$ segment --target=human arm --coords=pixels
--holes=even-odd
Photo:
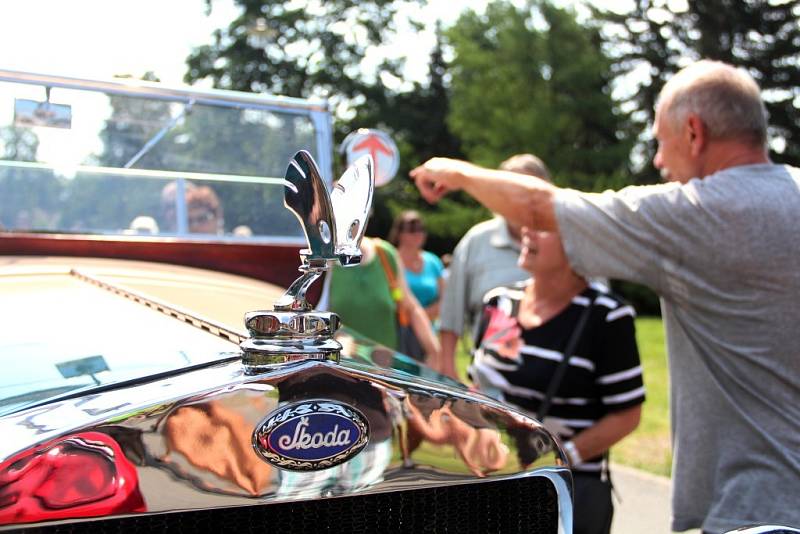
[[[613,445],[635,430],[640,422],[641,410],[641,404],[607,414],[590,427],[576,435],[571,441],[577,449],[580,456],[584,460],[602,455]]]
[[[425,308],[424,309],[430,321],[434,322],[439,315],[440,305],[438,300],[433,303]]]
[[[492,211],[519,225],[541,230],[557,230],[557,225],[554,208],[554,199],[557,188],[544,180],[511,172],[483,168],[463,161],[446,158],[433,158],[409,172],[422,195],[428,202],[435,203],[450,191],[462,189]]]
[[[440,275],[437,279],[438,290],[437,293],[438,297],[434,302],[425,308],[425,310],[429,318],[432,322],[438,319],[441,305],[441,301],[443,294],[445,286],[444,278]]]
[[[607,413],[590,427],[577,434],[572,441],[582,459],[592,459],[602,454],[609,448],[634,430],[639,424],[642,403],[645,399],[645,390],[642,377],[642,371],[635,334],[634,309],[626,303],[601,294],[596,300],[596,307],[604,310],[602,321],[595,324],[600,341],[595,348],[599,351],[597,360],[595,382],[600,402],[606,407]]]
[[[433,266],[436,278],[437,291],[435,301],[425,308],[425,310],[431,322],[435,322],[439,318],[441,303],[443,297],[446,284],[443,274],[444,270],[444,266],[440,259],[432,254],[430,256]]]
[[[402,294],[402,299],[396,304],[403,308],[409,318],[411,327],[418,341],[419,341],[427,356],[427,361],[439,361],[440,348],[439,343],[434,334],[431,323],[424,309],[409,288],[402,269],[397,269],[397,282]]]
[[[454,379],[458,380],[455,364],[455,357],[456,349],[459,337],[457,333],[447,330],[442,329],[439,334],[440,348],[440,355],[438,360],[438,364],[435,368],[437,371]]]

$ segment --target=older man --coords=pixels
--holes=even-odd
[[[441,350],[438,368],[442,372],[456,378],[454,359],[457,343],[467,326],[472,327],[481,308],[484,294],[495,287],[511,284],[529,278],[529,274],[517,265],[520,248],[520,226],[509,222],[501,216],[496,216],[492,219],[479,223],[468,230],[454,249],[450,272],[443,296],[440,311],[440,340]],[[549,179],[549,172],[541,159],[531,154],[517,154],[502,162],[499,169]]]
[[[800,318],[800,234],[796,229],[800,208],[800,169],[770,163],[766,147],[766,114],[758,87],[749,75],[721,62],[700,61],[680,71],[664,86],[658,104],[653,132],[660,146],[653,162],[670,183],[596,194],[559,189],[550,184],[453,160],[433,159],[411,172],[426,199],[433,202],[450,190],[461,188],[510,220],[540,229],[558,229],[573,268],[582,275],[625,279],[645,284],[660,293],[669,352],[674,460],[673,477],[673,530],[699,527],[712,534],[755,523],[800,524],[800,353],[796,333]]]

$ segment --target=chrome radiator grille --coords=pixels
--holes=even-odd
[[[37,531],[50,533],[113,532],[127,533],[138,532],[149,534],[157,532],[256,532],[260,534],[334,532],[338,534],[354,532],[452,532],[465,533],[518,532],[552,534],[557,533],[558,509],[556,492],[551,482],[542,476],[521,479],[378,494],[290,503],[144,516],[114,520],[59,525]]]

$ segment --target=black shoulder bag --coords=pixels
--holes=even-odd
[[[537,411],[536,415],[539,421],[543,421],[549,410],[554,396],[564,377],[571,357],[574,352],[586,326],[594,303],[590,301],[589,305],[583,310],[567,343],[563,352],[563,358],[556,370],[551,380],[544,398]]]

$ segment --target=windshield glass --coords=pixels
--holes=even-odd
[[[329,161],[328,112],[308,107],[262,103],[252,94],[238,101],[236,95],[226,92],[223,98],[200,97],[193,92],[141,90],[126,95],[118,86],[112,91],[77,82],[68,87],[0,81],[0,226],[7,231],[63,232],[158,236],[174,236],[225,239],[264,239],[303,244],[302,231],[291,213],[283,207],[283,177],[288,163],[298,148],[310,151],[318,161]]]

